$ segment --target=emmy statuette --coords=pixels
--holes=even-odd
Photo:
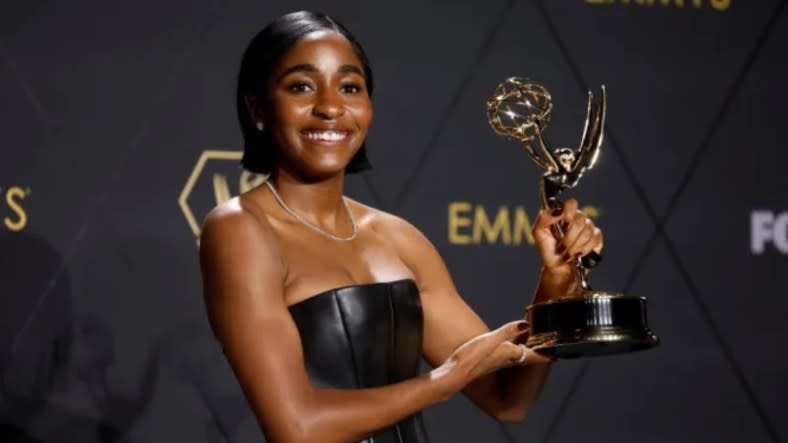
[[[538,352],[554,358],[567,358],[624,353],[647,349],[656,346],[660,340],[647,327],[646,298],[592,289],[588,282],[588,270],[601,261],[600,254],[593,252],[576,260],[575,266],[580,284],[577,291],[560,298],[530,305],[525,309],[532,329],[526,345]],[[551,119],[553,106],[550,94],[544,86],[537,82],[522,78],[512,77],[499,84],[487,102],[488,121],[496,133],[521,143],[532,160],[545,171],[540,180],[540,192],[543,207],[547,209],[561,207],[560,197],[563,192],[575,187],[585,172],[596,164],[602,143],[606,108],[606,91],[602,85],[599,101],[595,102],[593,94],[589,91],[585,126],[578,150],[564,147],[551,150],[544,136],[544,131]],[[557,236],[564,235],[559,225],[554,227]]]

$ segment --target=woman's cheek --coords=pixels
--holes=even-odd
[[[352,107],[352,112],[358,125],[364,130],[368,128],[372,120],[373,112],[370,103],[366,102]]]

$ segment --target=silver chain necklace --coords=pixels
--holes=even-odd
[[[341,237],[328,232],[313,224],[305,220],[300,216],[286,204],[278,193],[273,185],[270,181],[266,180],[265,183],[271,191],[277,201],[284,210],[301,223],[322,235],[336,241],[351,241],[357,236],[357,226],[352,214],[344,198],[342,200],[352,226],[352,231],[350,235],[346,237]]]

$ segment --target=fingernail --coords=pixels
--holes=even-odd
[[[560,216],[563,212],[563,209],[561,208],[555,208],[551,210],[551,215],[554,217]]]
[[[529,323],[527,321],[523,321],[517,324],[517,329],[522,331],[525,330],[529,327]]]

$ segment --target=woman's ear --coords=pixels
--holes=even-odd
[[[264,122],[264,119],[262,105],[258,100],[257,96],[250,95],[248,96],[244,96],[244,102],[251,122],[256,125],[260,122]]]

